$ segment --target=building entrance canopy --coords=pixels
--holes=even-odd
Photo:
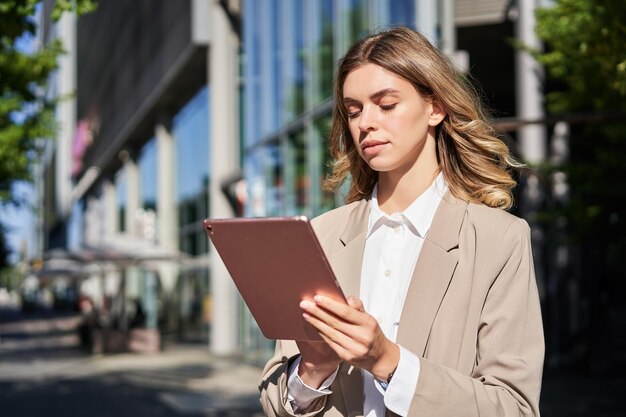
[[[188,256],[180,251],[167,248],[136,238],[126,235],[115,235],[94,245],[86,245],[76,250],[52,249],[44,253],[41,260],[31,264],[31,270],[34,275],[41,278],[68,277],[74,277],[78,278],[108,271],[122,270],[130,266],[140,265],[149,269],[152,262],[161,261],[182,261]]]

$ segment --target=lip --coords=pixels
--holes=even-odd
[[[361,144],[361,148],[364,154],[371,155],[376,154],[381,151],[384,147],[384,145],[388,144],[389,142],[373,140],[364,140]]]

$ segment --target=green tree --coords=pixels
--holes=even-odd
[[[31,180],[31,164],[38,156],[37,139],[53,137],[55,132],[53,117],[54,101],[46,99],[45,94],[47,83],[50,75],[57,67],[57,59],[63,52],[62,45],[56,40],[31,53],[23,49],[24,40],[35,37],[37,27],[34,16],[37,7],[40,2],[36,0],[0,0],[0,196],[0,205],[11,203],[20,203],[19,198],[12,191],[13,182],[21,180],[27,181]],[[59,19],[64,11],[73,11],[81,14],[94,10],[96,3],[91,0],[56,0],[51,15],[53,20]],[[1,239],[0,253],[6,253],[5,240]]]
[[[547,68],[549,75],[564,84],[561,90],[549,92],[547,96],[549,109],[555,113],[583,111],[613,112],[626,109],[624,101],[626,94],[626,50],[625,46],[626,34],[626,11],[623,0],[556,0],[553,7],[538,10],[536,31],[538,35],[548,46],[547,52],[538,55],[540,62]]]
[[[45,99],[44,93],[49,76],[57,67],[57,58],[62,52],[62,47],[59,41],[52,42],[31,53],[20,48],[20,41],[26,38],[35,36],[37,28],[34,18],[35,10],[39,2],[35,0],[0,0],[0,90],[0,203],[15,201],[16,197],[11,192],[11,184],[17,180],[31,180],[30,165],[37,156],[37,139],[55,136],[52,113],[54,102]],[[52,14],[52,19],[58,19],[64,11],[87,12],[94,9],[95,3],[90,0],[56,0]]]
[[[617,184],[623,171],[626,148],[626,9],[622,0],[556,0],[554,7],[537,10],[537,34],[546,43],[547,51],[536,55],[547,70],[549,77],[556,82],[553,89],[547,93],[548,110],[553,114],[574,113],[593,114],[599,116],[600,122],[574,125],[570,142],[571,160],[564,168],[572,187],[570,204],[563,208],[570,219],[573,235],[580,241],[597,241],[606,239],[609,246],[603,255],[607,264],[622,263],[626,247],[626,193],[624,187]]]
[[[589,357],[607,357],[593,347],[607,342],[611,326],[610,317],[616,308],[618,300],[626,295],[626,257],[626,191],[622,179],[626,149],[626,12],[623,0],[555,0],[552,7],[538,10],[536,32],[546,45],[546,52],[534,54],[545,67],[549,78],[547,98],[548,111],[554,115],[573,114],[585,115],[586,122],[571,125],[569,161],[565,165],[551,168],[565,172],[570,186],[569,201],[565,204],[553,204],[547,218],[566,220],[570,243],[575,250],[574,267],[568,274],[578,276],[583,296],[589,304],[589,314],[582,319],[589,322],[587,332],[589,344]]]

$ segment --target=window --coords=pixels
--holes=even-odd
[[[201,223],[203,219],[209,217],[209,175],[210,169],[209,124],[208,120],[209,112],[209,89],[205,85],[173,119],[173,132],[175,139],[176,161],[176,185],[178,213],[179,239],[179,249],[192,255],[199,255],[208,252],[208,242]]]

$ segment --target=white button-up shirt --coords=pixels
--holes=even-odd
[[[389,340],[395,341],[406,294],[412,277],[416,262],[438,206],[447,187],[441,172],[430,187],[402,212],[389,215],[381,210],[378,204],[376,186],[373,192],[361,274],[360,297],[367,312],[376,318],[382,331]],[[385,407],[399,415],[406,415],[412,399],[419,376],[420,364],[417,356],[400,346],[400,361],[389,386],[375,379],[372,374],[363,370],[364,387],[364,413],[366,417],[383,416]],[[313,389],[305,385],[297,374],[299,359],[291,365],[288,386],[288,396],[297,411],[304,409],[317,397],[331,393],[328,388],[336,376],[336,372],[325,381],[319,389]],[[413,320],[420,320],[416,316]]]

